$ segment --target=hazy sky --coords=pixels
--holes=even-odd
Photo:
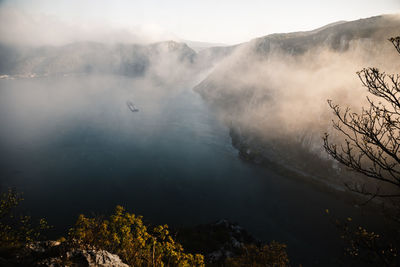
[[[93,24],[108,25],[130,29],[139,28],[166,36],[170,35],[189,40],[232,44],[247,41],[253,38],[276,32],[287,32],[313,29],[338,20],[352,20],[387,13],[400,13],[400,0],[304,0],[300,1],[290,0],[269,1],[265,0],[170,0],[166,1],[156,0],[78,0],[35,0],[0,0],[2,7],[10,8],[31,14],[50,16],[62,22],[87,25]]]

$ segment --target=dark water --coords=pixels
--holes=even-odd
[[[339,216],[351,216],[361,219],[361,211],[346,203],[334,194],[328,194],[300,180],[281,176],[267,169],[245,163],[238,159],[236,150],[231,146],[228,129],[221,124],[198,95],[190,90],[191,84],[168,86],[118,77],[65,77],[15,80],[0,80],[0,161],[1,187],[15,186],[25,194],[24,208],[37,217],[44,216],[59,229],[67,229],[74,221],[79,213],[108,213],[118,204],[154,223],[167,223],[175,226],[207,223],[223,218],[239,223],[260,239],[286,242],[292,262],[310,264],[335,265],[342,252],[337,230],[323,211],[327,208]],[[127,100],[133,101],[140,111],[133,114],[126,105]],[[366,222],[376,229],[383,227],[375,222],[372,216],[367,216]]]

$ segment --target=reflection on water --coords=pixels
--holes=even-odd
[[[293,261],[305,263],[317,263],[341,254],[340,242],[335,228],[324,214],[326,208],[343,215],[359,214],[358,210],[345,203],[332,194],[323,193],[297,179],[282,177],[272,171],[241,162],[231,145],[227,129],[221,125],[199,96],[189,89],[190,85],[166,86],[120,77],[93,77],[78,76],[68,77],[16,80],[0,80],[0,162],[1,186],[15,186],[24,193],[25,200],[24,206],[33,214],[47,217],[50,223],[62,229],[72,224],[78,213],[103,213],[112,210],[115,205],[119,204],[155,223],[165,223],[179,225],[206,223],[223,218],[239,223],[260,239],[281,241],[288,244],[290,255]],[[132,101],[141,111],[132,113],[126,105],[126,101]],[[310,255],[317,255],[311,260]]]

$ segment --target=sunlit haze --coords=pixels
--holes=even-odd
[[[92,1],[88,0],[72,1],[65,0],[55,1],[49,0],[27,1],[17,0],[9,1],[1,1],[3,8],[11,9],[15,12],[22,12],[26,16],[34,16],[38,22],[40,16],[44,16],[58,23],[89,28],[109,27],[116,28],[126,33],[141,34],[145,33],[152,36],[149,41],[156,41],[164,39],[180,39],[207,42],[231,44],[248,41],[253,38],[277,32],[287,32],[309,30],[340,20],[351,20],[383,14],[396,13],[400,12],[400,1],[396,0],[368,1],[359,0],[349,1],[344,0],[324,1],[311,0],[301,1],[270,1],[254,0],[250,1],[236,0],[226,0],[216,1],[206,0],[200,1],[174,0],[170,1],[144,0],[132,1],[124,0],[112,1],[104,0]]]

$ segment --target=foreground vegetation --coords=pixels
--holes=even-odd
[[[59,258],[62,264],[71,264],[65,255],[70,249],[95,250],[104,250],[119,256],[122,261],[132,266],[203,266],[207,265],[228,266],[287,266],[289,262],[285,245],[274,241],[268,245],[264,244],[243,244],[233,256],[224,258],[217,263],[205,262],[204,255],[197,253],[185,253],[183,246],[173,238],[168,225],[162,225],[151,227],[144,225],[142,216],[127,212],[122,206],[117,206],[113,214],[107,218],[98,216],[90,218],[80,214],[75,224],[69,231],[66,238],[62,237],[58,239],[59,247],[57,254],[49,253]],[[16,216],[15,209],[22,199],[21,195],[14,190],[9,190],[1,194],[0,205],[0,266],[3,259],[11,259],[14,266],[18,266],[19,260],[23,261],[23,256],[20,252],[34,243],[46,239],[43,233],[50,228],[44,218],[35,224],[28,216]]]
[[[26,243],[42,239],[43,237],[42,233],[49,228],[49,227],[45,219],[41,219],[37,224],[32,223],[31,218],[28,216],[15,214],[15,208],[23,199],[21,195],[12,189],[9,189],[5,192],[1,192],[0,203],[0,252],[2,252],[23,247]]]
[[[82,247],[87,248],[93,247],[106,250],[121,257],[122,260],[132,266],[204,266],[204,256],[199,254],[192,255],[184,252],[183,246],[173,240],[167,225],[163,225],[157,226],[150,230],[143,224],[142,217],[126,212],[122,206],[117,206],[114,214],[109,217],[109,219],[88,218],[83,215],[80,215],[75,225],[69,232],[69,241],[75,247]]]

